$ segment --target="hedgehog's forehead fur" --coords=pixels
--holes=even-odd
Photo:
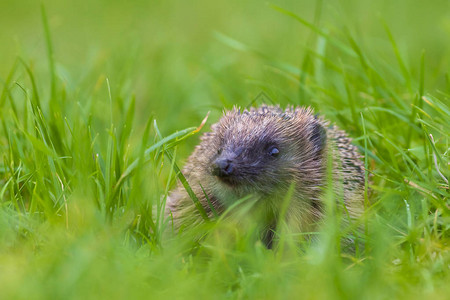
[[[219,138],[227,143],[243,146],[251,147],[256,143],[272,142],[275,143],[295,143],[303,142],[300,138],[308,139],[314,125],[319,123],[319,120],[314,116],[312,108],[298,108],[288,107],[284,110],[277,106],[262,106],[257,108],[243,109],[236,107],[229,111],[225,111],[224,115],[218,123],[213,126],[213,130]],[[218,146],[227,146],[223,145],[218,144]]]

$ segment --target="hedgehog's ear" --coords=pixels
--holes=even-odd
[[[326,132],[322,125],[318,122],[314,122],[312,126],[312,131],[310,136],[310,140],[313,145],[315,150],[319,152],[322,152],[326,145],[327,135],[326,137]]]

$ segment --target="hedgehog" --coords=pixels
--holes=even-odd
[[[175,229],[195,226],[205,221],[204,214],[209,218],[222,213],[235,202],[246,197],[251,196],[267,215],[263,219],[261,238],[268,248],[272,247],[273,235],[286,193],[290,190],[291,196],[283,218],[292,232],[304,233],[313,231],[324,216],[324,194],[332,176],[333,185],[332,190],[338,200],[343,204],[351,219],[359,218],[364,208],[364,190],[365,174],[362,158],[346,133],[330,122],[315,113],[308,107],[288,107],[284,110],[278,106],[263,105],[246,109],[236,107],[224,113],[221,119],[211,126],[211,131],[203,134],[200,142],[188,159],[182,172],[203,210],[203,217],[195,202],[180,182],[169,195],[166,206],[166,213],[173,218],[173,224]]]

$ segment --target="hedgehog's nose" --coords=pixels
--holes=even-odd
[[[227,177],[233,174],[234,169],[232,160],[225,158],[219,158],[214,162],[213,167],[213,175],[220,177]]]

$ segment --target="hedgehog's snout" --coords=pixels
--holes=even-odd
[[[225,178],[229,177],[234,174],[233,173],[235,168],[234,167],[234,162],[232,159],[226,158],[222,158],[222,157],[215,160],[212,167],[212,174],[220,178]]]

